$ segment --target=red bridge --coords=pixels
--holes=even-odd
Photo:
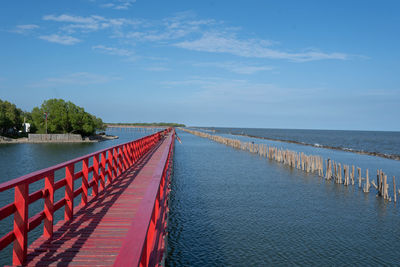
[[[13,265],[47,265],[148,266],[161,265],[165,247],[164,239],[166,230],[168,187],[172,166],[175,131],[171,128],[137,140],[100,151],[0,184],[0,192],[13,189],[15,193],[14,202],[0,208],[0,220],[13,215],[13,230],[0,238],[0,251],[13,242]],[[28,247],[28,233],[43,223],[43,234]],[[44,199],[44,209],[32,216],[28,215],[29,205],[40,199]],[[64,219],[55,224],[54,212],[62,208],[65,209]],[[40,181],[45,185],[34,193],[29,193],[30,184]],[[56,190],[65,190],[65,197],[55,203],[55,194]],[[54,172],[65,169],[65,177],[56,181]],[[78,189],[73,188],[75,183],[82,184]],[[80,203],[73,203],[80,196]]]

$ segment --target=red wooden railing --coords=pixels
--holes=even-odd
[[[151,183],[147,190],[135,217],[136,218],[133,222],[127,234],[121,249],[113,266],[158,266],[163,257],[165,246],[164,241],[164,237],[167,221],[167,203],[169,191],[168,185],[172,169],[172,160],[175,136],[175,131],[167,139],[168,146],[165,150],[157,166],[152,178]]]
[[[0,251],[13,242],[13,265],[19,265],[23,264],[27,254],[28,233],[44,222],[43,236],[47,237],[51,237],[53,233],[54,217],[54,212],[65,206],[65,220],[68,221],[72,219],[74,214],[74,198],[81,194],[81,205],[86,205],[88,198],[88,190],[92,187],[92,196],[96,196],[101,191],[117,177],[132,165],[150,149],[160,141],[172,128],[167,129],[131,142],[119,145],[99,151],[38,171],[28,174],[16,179],[0,184],[0,192],[13,189],[15,190],[14,202],[0,208],[0,221],[14,214],[14,226],[13,230],[3,236],[0,240]],[[44,200],[44,209],[30,218],[28,214],[29,205],[43,198]],[[40,189],[33,193],[29,194],[29,185],[44,179],[44,188]],[[54,197],[55,191],[63,187],[65,188],[65,197],[54,203]],[[55,171],[59,170],[65,168],[65,177],[57,181],[54,179]],[[74,190],[74,181],[82,178],[82,186]],[[75,172],[75,165],[82,162],[82,171]],[[89,173],[93,173],[93,178],[89,181]],[[93,163],[89,166],[90,158]]]

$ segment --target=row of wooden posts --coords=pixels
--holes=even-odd
[[[358,181],[358,187],[364,191],[362,192],[369,193],[371,185],[374,186],[377,191],[377,196],[382,197],[386,200],[391,201],[392,199],[389,195],[389,188],[387,176],[382,170],[377,170],[377,178],[376,183],[372,180],[370,181],[368,168],[365,172],[365,177],[362,177],[362,173],[361,168],[344,164],[338,163],[330,159],[324,160],[321,156],[311,155],[307,155],[302,152],[298,152],[289,150],[282,149],[264,144],[258,144],[251,142],[241,142],[240,140],[232,139],[216,135],[212,135],[204,132],[181,128],[183,130],[194,135],[210,139],[216,142],[239,149],[244,150],[281,163],[300,170],[310,173],[315,173],[319,176],[332,181],[338,184],[342,184],[346,186],[353,185]],[[396,187],[395,176],[393,176],[393,201],[397,202],[397,194],[400,194],[400,188],[397,193]],[[357,168],[357,178],[355,171]]]

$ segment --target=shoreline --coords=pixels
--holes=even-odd
[[[388,159],[396,160],[400,161],[400,155],[390,155],[378,152],[372,152],[353,149],[338,147],[331,146],[318,144],[318,145],[300,142],[299,141],[289,140],[280,139],[264,137],[255,136],[251,135],[241,134],[229,133],[232,135],[241,136],[260,139],[289,143],[307,146],[313,146],[311,147],[330,149],[341,151],[354,153],[363,155],[367,155],[385,158]]]
[[[78,141],[72,140],[59,140],[51,141],[53,140],[45,141],[31,141],[26,137],[19,138],[15,139],[7,137],[0,136],[0,144],[46,144],[50,143],[54,144],[75,143],[75,144],[82,143],[96,143],[104,141],[117,139],[119,138],[118,136],[110,135],[95,135],[97,136],[93,136],[82,138],[83,139]]]

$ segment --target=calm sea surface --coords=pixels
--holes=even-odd
[[[363,193],[357,186],[346,186],[329,183],[313,174],[309,174],[243,151],[234,149],[215,142],[179,131],[183,144],[176,143],[171,194],[167,266],[278,266],[296,265],[309,266],[356,265],[360,266],[373,265],[400,265],[400,206],[376,198],[374,190],[368,194]],[[271,145],[328,157],[343,162],[372,170],[379,165],[388,173],[400,175],[400,161],[340,151],[226,134],[220,134],[227,137]]]
[[[355,186],[346,187],[328,182],[320,178],[249,153],[219,144],[209,140],[178,131],[183,144],[176,142],[171,189],[167,266],[220,266],[311,265],[317,266],[334,265],[400,265],[400,203],[387,202],[375,197],[375,191],[365,194]],[[115,129],[107,132],[121,137],[117,140],[91,144],[32,144],[0,145],[0,178],[1,182],[95,151],[147,135],[152,132]],[[377,168],[383,169],[390,176],[400,177],[400,161],[342,151],[242,136],[232,135],[228,131],[215,134],[246,141],[251,141],[322,156],[343,163],[361,167],[364,173],[367,167],[372,177]],[[0,253],[0,265],[10,264],[10,247]],[[0,224],[0,235],[10,231],[11,221],[3,220]],[[12,200],[13,194],[0,193],[0,203],[4,205]],[[31,242],[41,234],[42,227],[40,226],[30,233]],[[43,203],[38,202],[29,209],[31,214],[42,208]],[[62,219],[62,209],[55,215]],[[32,185],[33,190],[41,185]]]

